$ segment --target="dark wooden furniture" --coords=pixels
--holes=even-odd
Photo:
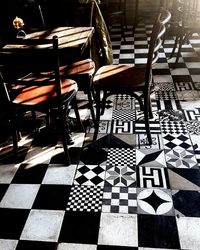
[[[104,111],[104,106],[106,99],[109,95],[118,94],[126,94],[130,95],[134,97],[139,101],[140,107],[144,112],[144,118],[147,136],[149,145],[153,144],[150,131],[149,120],[149,116],[152,117],[151,103],[150,99],[150,95],[152,79],[152,64],[155,63],[159,55],[158,51],[162,43],[161,38],[166,30],[165,25],[171,18],[170,12],[163,10],[156,19],[152,32],[149,48],[147,62],[143,67],[130,66],[124,65],[107,65],[100,68],[96,73],[94,79],[94,88],[96,92],[96,117],[97,117],[95,125],[94,140],[96,140],[98,134],[101,111],[101,107]],[[101,94],[103,91],[103,98],[101,98]]]
[[[33,39],[29,38],[25,39],[17,39],[5,47],[8,48],[0,51],[0,65],[2,65],[2,77],[4,77],[4,73],[6,73],[6,81],[7,92],[9,95],[11,114],[11,123],[13,130],[13,146],[14,152],[17,156],[18,146],[17,130],[21,129],[17,127],[17,117],[18,111],[40,111],[48,114],[50,110],[56,110],[56,111],[60,124],[63,146],[65,154],[65,164],[70,165],[70,160],[67,143],[69,138],[66,120],[69,105],[74,99],[78,90],[77,84],[74,80],[63,78],[60,73],[59,48],[59,40],[55,35],[53,38]],[[76,102],[74,102],[76,113],[79,123],[81,123],[76,104]],[[51,74],[45,74],[44,72],[51,72]],[[50,46],[53,49],[49,49]]]

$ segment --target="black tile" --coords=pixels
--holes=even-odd
[[[170,70],[168,69],[153,69],[153,74],[156,75],[170,75]]]
[[[172,196],[173,199],[174,207],[177,211],[178,215],[180,211],[180,213],[181,215],[189,217],[200,217],[200,192],[198,191],[189,191],[181,190],[177,192]]]
[[[92,244],[97,244],[99,228],[100,220],[100,213],[96,213],[90,212],[91,213],[85,212],[66,212],[63,222],[59,239],[59,242],[79,243]]]
[[[12,183],[16,183],[31,184],[39,184],[41,183],[43,179],[45,174],[48,167],[48,164],[38,164],[34,166],[30,166],[27,164],[21,164],[14,177],[12,181]]]
[[[159,248],[174,249],[180,249],[180,246],[179,239],[175,217],[169,216],[160,216],[142,215],[138,215],[138,233],[139,247]]]
[[[139,249],[136,247],[132,247],[118,246],[110,246],[102,245],[98,245],[97,248],[97,250],[135,250]]]
[[[69,148],[69,152],[71,163],[72,164],[78,164],[80,159],[81,150],[83,149],[75,147],[70,147],[72,148]],[[53,164],[64,164],[65,160],[63,159],[65,159],[64,152],[62,152],[52,157],[50,163]]]
[[[20,236],[24,227],[26,221],[29,213],[29,210],[21,209],[8,209],[0,208],[0,238],[5,239],[19,239]]]
[[[107,152],[102,148],[95,145],[97,144],[93,144],[84,148],[83,149],[81,156],[81,162],[82,162],[87,165],[98,165],[106,161],[107,157]]]
[[[16,250],[56,250],[57,248],[57,243],[53,242],[49,242],[33,241],[22,241],[20,240],[17,245]]]
[[[34,202],[33,207],[35,209],[45,209],[52,210],[50,209],[59,210],[65,210],[69,196],[71,188],[71,186],[61,185],[41,185],[37,195]]]
[[[174,82],[192,82],[192,79],[190,75],[172,75],[173,81]]]
[[[9,184],[0,184],[0,201],[1,201],[8,188]]]

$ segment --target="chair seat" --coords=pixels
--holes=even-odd
[[[134,90],[138,87],[139,90],[142,87],[144,87],[145,75],[145,68],[143,67],[137,67],[125,65],[107,65],[102,67],[96,72],[96,73],[93,81],[95,90],[96,89],[103,89],[109,91],[115,90],[115,92],[119,90],[120,93],[122,89],[124,91],[125,91],[126,87],[129,92],[133,86]]]
[[[50,85],[38,87],[39,86],[23,87],[22,86],[23,85],[18,85],[22,87],[18,88],[18,94],[13,101],[14,104],[17,104],[30,106],[44,104],[50,101],[57,96],[56,92],[56,88],[55,85]],[[73,92],[78,90],[77,84],[74,80],[66,79],[61,82],[61,95],[65,95],[69,94],[69,95]]]
[[[70,64],[63,70],[62,67],[60,67],[61,71],[61,75],[65,74],[69,75],[76,74],[85,75],[83,74],[93,75],[95,70],[95,63],[90,59],[86,59],[84,60],[78,61],[74,63]]]

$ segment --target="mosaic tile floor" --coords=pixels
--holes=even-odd
[[[0,180],[0,250],[26,250],[30,249],[45,250],[129,250],[159,250],[200,250],[200,90],[200,39],[194,37],[189,44],[183,46],[182,55],[177,68],[173,69],[175,58],[168,60],[174,42],[172,38],[168,38],[160,51],[160,59],[153,69],[154,89],[152,100],[154,118],[150,120],[153,143],[152,147],[147,146],[142,113],[139,110],[138,103],[133,99],[127,96],[113,96],[107,101],[105,113],[101,118],[101,122],[98,141],[91,143],[93,127],[87,126],[87,133],[81,133],[75,130],[72,133],[74,143],[70,148],[72,163],[69,167],[63,166],[63,153],[61,144],[41,130],[40,136],[33,140],[30,136],[24,136],[20,143],[21,156],[18,163],[14,164],[8,153],[6,158],[1,151]],[[147,39],[151,30],[151,25],[139,24],[133,37],[130,26],[126,33],[127,37],[126,42],[121,41],[119,29],[116,27],[112,29],[112,39],[115,64],[140,64],[145,62],[147,54]],[[84,100],[85,96],[80,93],[79,97],[82,119],[88,119],[89,113]],[[27,118],[23,123],[29,129],[31,122]]]

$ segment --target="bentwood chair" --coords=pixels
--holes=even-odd
[[[170,57],[171,59],[174,55],[177,47],[178,47],[178,51],[176,55],[176,58],[174,67],[176,67],[180,57],[183,44],[187,42],[188,44],[189,42],[189,38],[191,38],[193,34],[198,33],[196,34],[200,34],[200,13],[199,6],[200,8],[199,0],[176,0],[176,10],[177,14],[179,17],[179,22],[174,32],[175,40],[174,46],[171,54]]]
[[[60,75],[59,64],[58,37],[54,37],[51,39],[17,39],[11,42],[4,48],[0,51],[0,65],[3,65],[2,71],[2,75],[6,80],[7,91],[9,95],[11,114],[11,124],[13,128],[13,149],[16,156],[17,156],[18,146],[18,133],[19,129],[17,120],[18,116],[18,111],[22,112],[25,111],[38,111],[49,114],[49,110],[55,110],[60,123],[61,133],[65,157],[65,164],[70,165],[70,158],[67,145],[69,136],[68,131],[67,122],[66,122],[69,106],[75,99],[78,90],[77,83],[73,80],[64,78]],[[43,76],[39,72],[51,71],[51,74]],[[76,108],[76,115],[80,123],[80,117]],[[13,48],[8,49],[9,46]]]
[[[159,14],[154,24],[149,45],[149,48],[147,62],[143,67],[130,66],[126,65],[107,65],[100,68],[95,74],[93,83],[96,94],[96,119],[94,135],[93,139],[96,140],[98,133],[99,128],[100,116],[103,112],[105,105],[106,98],[111,95],[116,94],[127,94],[132,96],[138,100],[140,107],[144,112],[144,118],[147,136],[149,145],[153,144],[150,131],[149,120],[149,116],[152,117],[152,114],[150,97],[152,78],[152,64],[155,63],[159,56],[158,51],[162,43],[161,38],[166,31],[165,24],[170,20],[171,16],[170,11],[163,10]],[[103,98],[100,97],[103,92]]]
[[[87,94],[89,107],[93,124],[95,121],[95,115],[93,105],[93,93],[92,84],[93,76],[95,72],[95,64],[93,60],[92,59],[91,50],[90,45],[91,47],[91,43],[90,43],[87,50],[87,54],[82,57],[86,57],[81,60],[76,59],[76,60],[72,59],[72,63],[71,63],[60,68],[60,71],[61,75],[71,79],[73,79],[77,82],[79,89],[79,90],[83,91]],[[71,2],[69,5],[68,12],[69,19],[68,21],[70,26],[87,26],[92,27],[93,23],[94,7],[94,2],[92,1],[89,3],[85,3]]]

